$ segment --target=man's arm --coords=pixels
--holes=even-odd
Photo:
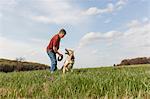
[[[54,45],[53,47],[53,51],[60,56],[62,56],[62,55],[57,49]]]

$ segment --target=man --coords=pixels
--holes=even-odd
[[[57,54],[62,57],[64,56],[58,51],[59,49],[60,42],[61,38],[63,38],[66,34],[66,33],[65,29],[61,29],[58,34],[54,35],[50,41],[49,45],[47,47],[47,53],[50,58],[51,62],[51,67],[50,65],[51,69],[50,67],[51,74],[52,73],[56,70],[57,70],[57,63],[56,54]]]

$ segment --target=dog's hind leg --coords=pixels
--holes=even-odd
[[[64,66],[65,65],[63,65],[60,70],[63,70]]]
[[[65,72],[65,67],[63,67],[63,75]]]
[[[66,71],[70,71],[69,70],[66,66]]]
[[[66,64],[68,63],[64,64],[63,69],[63,73],[65,73],[66,69],[68,72],[68,67],[67,69],[68,64]]]

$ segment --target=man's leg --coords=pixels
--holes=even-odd
[[[51,68],[50,69],[52,73],[53,71],[57,70],[57,65],[56,54],[53,52],[49,51],[47,52],[49,57],[50,57],[51,63],[51,67],[50,65]]]

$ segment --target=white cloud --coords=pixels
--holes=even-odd
[[[1,14],[0,12],[0,19],[3,15],[2,12]]]
[[[83,16],[82,18],[80,13],[81,9],[80,8],[73,5],[71,1],[61,0],[62,1],[52,0],[45,0],[43,1],[39,0],[35,3],[38,5],[39,5],[37,9],[37,11],[43,11],[39,13],[43,13],[43,12],[46,14],[37,14],[39,15],[34,14],[36,15],[32,14],[31,13],[30,18],[36,21],[45,23],[49,23],[64,24],[64,23],[67,24],[75,24],[81,22],[83,20]]]
[[[44,39],[35,38],[31,38],[30,40],[35,43],[40,43],[43,42],[41,43],[46,43],[46,40]]]
[[[106,8],[100,9],[102,8],[93,7],[86,9],[88,10],[86,10],[82,12],[86,15],[100,15],[106,13],[110,13],[114,12],[118,10],[120,10],[124,7],[122,6],[125,6],[128,0],[120,0],[115,4],[109,3]]]
[[[143,20],[143,22],[149,22],[149,18],[148,17],[144,17]]]
[[[3,10],[1,11],[6,10],[11,10],[18,4],[17,0],[1,0],[0,3],[0,11]]]
[[[100,33],[92,32],[88,33],[81,38],[80,42],[79,47],[83,47],[93,42],[94,42],[102,40],[115,39],[117,36],[117,39],[120,35],[121,37],[121,32],[115,31],[110,31],[106,33]]]
[[[126,4],[128,0],[119,0],[116,4],[116,9],[118,9],[118,10],[122,9],[123,6],[126,5]]]
[[[133,20],[127,24],[127,27],[132,28],[139,27],[141,24],[142,23],[137,20]]]
[[[99,49],[95,49],[90,52],[95,55],[96,55],[101,51]]]
[[[126,1],[128,0],[120,0],[115,4],[118,6],[120,6],[126,4]]]
[[[32,16],[31,19],[32,19],[39,22],[47,23],[51,23],[52,22],[48,17],[44,16]]]
[[[7,56],[9,52],[10,53],[11,51],[11,56],[13,54],[17,54],[17,52],[19,56],[20,56],[24,55],[20,53],[22,53],[23,50],[24,52],[24,49],[28,49],[29,47],[29,45],[27,44],[21,43],[14,40],[11,40],[4,37],[0,37],[0,49],[1,47],[0,52],[2,52],[0,55],[3,56],[4,55],[5,56],[7,52]],[[17,58],[17,55],[16,56]]]
[[[2,0],[0,3],[0,5],[12,5],[17,4],[16,0]]]
[[[38,22],[50,24],[52,23],[59,24],[75,24],[81,22],[78,20],[83,20],[81,19],[83,18],[79,19],[79,17],[77,17],[70,15],[59,15],[55,17],[50,18],[52,17],[50,16],[31,16],[31,20],[32,19]]]
[[[111,22],[113,20],[109,19],[107,19],[103,22],[105,23],[106,23],[106,24]]]
[[[97,49],[87,48],[83,48],[81,49],[77,49],[75,52],[76,61],[75,62],[75,67],[85,68],[86,66],[86,68],[91,67],[96,67],[101,65],[102,64],[106,66],[104,61],[102,60],[106,58],[105,57],[103,54],[102,52],[101,54],[101,50]]]
[[[146,0],[140,0],[143,2],[148,1]]]
[[[120,38],[124,38],[122,39],[127,40],[126,44],[127,42],[128,44],[128,39],[129,40],[133,41],[135,40],[135,42],[134,42],[135,44],[132,44],[133,45],[132,46],[140,44],[140,42],[144,44],[142,45],[149,45],[150,41],[150,23],[144,23],[140,22],[137,20],[133,20],[127,24],[128,28],[128,30],[124,32],[116,31],[110,31],[105,33],[95,32],[91,32],[84,35],[81,39],[79,44],[80,48],[81,46],[85,46],[93,42],[99,42],[101,40],[110,40],[110,39],[112,40]],[[129,43],[133,43],[131,42],[130,42]],[[147,44],[144,43],[149,43]],[[129,44],[130,46],[131,44]]]
[[[146,45],[150,45],[150,23],[142,23],[138,22],[142,25],[136,25],[136,27],[132,27],[127,30],[124,34],[124,37],[123,38],[125,42],[126,40],[125,45],[126,47],[130,47],[130,48],[134,47],[139,48],[137,47],[142,47],[143,46],[144,47]]]
[[[110,3],[111,4],[108,4],[106,8],[100,9],[96,7],[92,7],[83,12],[83,14],[88,15],[94,15],[106,13],[110,13],[113,12],[114,8],[114,5]]]

